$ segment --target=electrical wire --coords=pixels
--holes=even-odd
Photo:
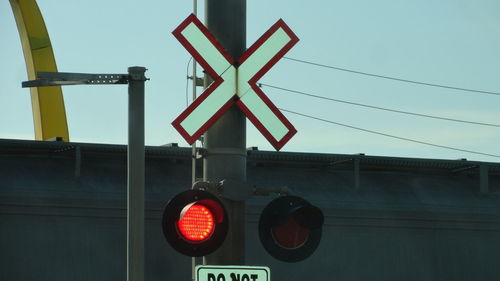
[[[388,76],[359,71],[345,68],[322,64],[294,58],[288,57],[284,57],[282,58],[297,62],[316,66],[326,68],[357,74],[362,75],[380,78],[396,81],[409,83],[427,86],[436,87],[454,90],[460,91],[471,92],[475,93],[493,95],[500,96],[500,92],[487,91],[471,89],[452,86],[447,85],[424,82],[417,81]]]
[[[257,84],[261,87],[263,86],[288,92],[302,95],[320,99],[341,103],[363,107],[385,111],[415,116],[436,119],[456,122],[463,123],[500,128],[500,124],[487,123],[457,119],[445,117],[431,115],[418,113],[399,110],[370,105],[359,103],[343,100],[330,98],[309,93],[285,88],[272,85],[264,83]]]
[[[186,71],[186,88],[185,92],[186,98],[186,106],[187,108],[189,104],[188,99],[188,92],[190,76],[189,75],[189,67],[191,62],[193,58],[194,57],[190,57],[190,58],[187,64]]]
[[[278,108],[282,111],[297,115],[308,118],[328,123],[361,131],[374,134],[392,138],[420,144],[434,147],[446,149],[456,151],[463,152],[491,157],[500,158],[500,155],[498,155],[469,150],[431,143],[413,139],[402,137],[397,136],[376,131],[353,126],[341,123],[336,122],[329,120],[313,116],[297,112],[281,108]]]

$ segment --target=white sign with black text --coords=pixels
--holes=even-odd
[[[201,265],[195,267],[195,281],[270,281],[270,268],[263,266],[225,266]]]

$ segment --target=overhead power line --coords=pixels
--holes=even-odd
[[[297,62],[316,66],[326,68],[357,74],[362,75],[380,78],[397,81],[427,86],[436,87],[454,90],[483,94],[494,95],[500,96],[500,92],[487,91],[471,89],[452,86],[418,81],[405,79],[394,77],[376,74],[365,72],[344,68],[328,65],[298,59],[287,57],[283,57],[286,59]]]
[[[309,93],[285,88],[272,85],[264,83],[259,83],[259,86],[263,86],[284,91],[311,97],[330,101],[352,105],[368,108],[380,110],[397,113],[415,116],[436,119],[463,123],[500,128],[500,124],[487,123],[457,119],[445,117],[431,115],[418,113],[399,110],[370,105],[343,100],[330,98]]]
[[[500,155],[498,155],[469,150],[452,147],[443,145],[435,144],[418,140],[402,137],[397,136],[376,131],[353,126],[341,123],[336,122],[329,120],[313,116],[297,112],[281,108],[278,108],[282,111],[297,115],[308,118],[336,125],[353,129],[365,132],[383,136],[406,141],[420,144],[439,148],[463,152],[491,157],[500,158]]]
[[[194,57],[190,57],[190,58],[187,64],[186,71],[186,88],[185,92],[186,100],[186,106],[187,108],[189,104],[188,99],[188,92],[190,76],[189,75],[189,67],[191,62],[193,58]]]

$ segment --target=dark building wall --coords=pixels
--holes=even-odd
[[[497,191],[500,185],[499,164],[339,155],[325,155],[250,151],[248,160],[248,181],[259,187],[289,187],[297,194],[322,208],[326,216],[322,241],[317,251],[308,259],[295,265],[277,261],[267,254],[258,241],[257,224],[261,210],[273,197],[255,197],[247,202],[247,264],[270,266],[272,280],[496,280],[500,275],[500,198]],[[126,150],[124,146],[3,141],[0,145],[0,280],[126,280]],[[190,186],[190,148],[147,148],[146,173],[146,280],[190,280],[191,259],[177,253],[168,246],[162,235],[160,221],[162,208],[169,198]],[[481,193],[478,168],[481,164],[489,167],[488,193]],[[358,173],[354,163],[360,158]]]

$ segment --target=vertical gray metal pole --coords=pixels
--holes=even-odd
[[[127,172],[128,176],[127,191],[127,281],[144,281],[144,184],[144,168],[145,164],[144,141],[144,95],[145,73],[146,69],[143,67],[128,67],[129,76],[128,105],[128,165]]]
[[[480,193],[483,194],[487,194],[489,191],[489,166],[484,165],[480,165],[479,167],[480,183]]]
[[[196,61],[193,56],[192,61],[193,61],[192,70],[192,77],[193,75],[192,84],[192,98],[193,102],[196,98],[197,88],[197,73],[196,71],[197,65]],[[196,180],[196,140],[192,145],[192,184],[194,184]],[[193,0],[193,14],[197,16],[197,0]]]
[[[197,63],[194,57],[192,59],[193,63],[192,68],[192,77],[193,75],[192,84],[192,98],[193,102],[196,98],[197,90]],[[196,154],[196,140],[192,145],[192,182],[193,186],[196,181],[196,161],[197,163]],[[194,281],[196,276],[195,275],[195,268],[198,264],[202,264],[203,263],[203,259],[199,257],[192,257],[192,280]],[[193,0],[193,13],[196,17],[197,15],[198,5],[197,0]]]
[[[204,180],[213,181],[219,181],[225,179],[232,179],[238,181],[246,181],[246,116],[234,105],[230,110],[219,119],[207,132],[204,139],[204,147],[207,153],[204,159]],[[205,23],[210,31],[235,59],[239,58],[246,49],[246,0],[205,0]],[[245,264],[245,202],[225,199],[223,201],[228,211],[230,223],[228,235],[222,247],[212,254],[206,257],[206,264],[231,265]]]

